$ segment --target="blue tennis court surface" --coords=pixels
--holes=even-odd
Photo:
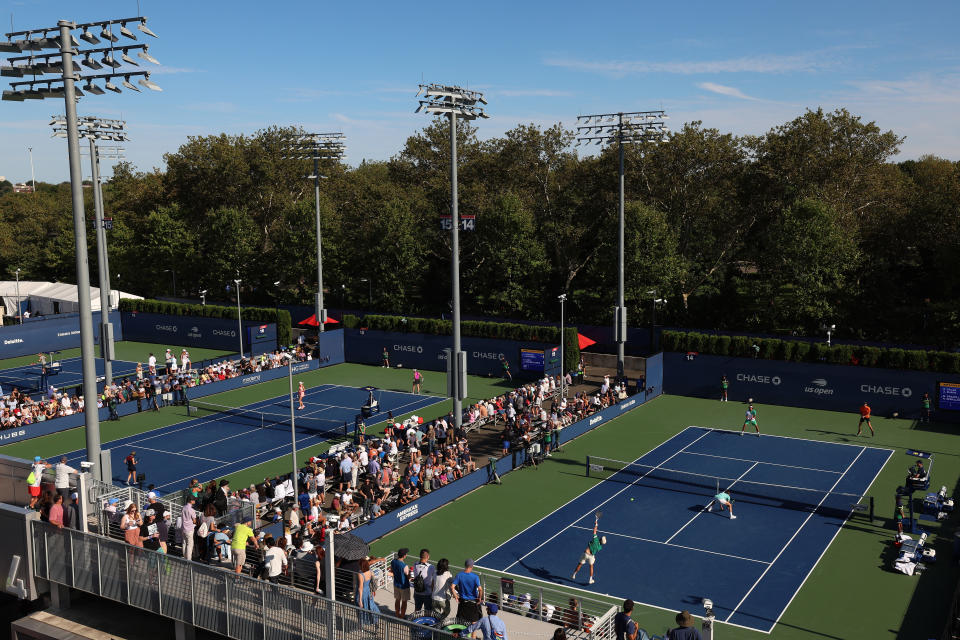
[[[5,391],[13,387],[28,391],[40,390],[41,374],[41,367],[35,364],[0,370],[0,382],[4,387]],[[48,376],[47,383],[59,389],[80,385],[83,381],[82,368],[82,358],[76,357],[57,360],[60,365],[60,370],[58,374]],[[123,360],[113,360],[112,365],[113,379],[119,379],[135,376],[137,363]],[[100,381],[104,375],[103,360],[98,357],[95,361],[97,379]]]
[[[891,450],[773,436],[740,436],[738,432],[689,427],[482,557],[477,563],[495,570],[634,601],[673,611],[699,608],[703,598],[712,598],[718,621],[769,633],[852,512],[851,494],[864,495],[893,452]],[[575,581],[570,577],[590,539],[597,510],[602,512],[598,534],[607,536],[607,545],[596,555],[595,584],[587,584],[588,567],[581,568]],[[706,508],[714,491],[712,481],[692,482],[683,479],[694,473],[735,480],[721,485],[733,496],[736,519]],[[752,483],[773,483],[776,488]]]
[[[249,467],[290,453],[290,424],[261,427],[259,419],[226,414],[210,414],[201,417],[102,444],[102,449],[110,449],[114,482],[122,485],[127,476],[124,458],[133,450],[137,450],[138,472],[146,474],[146,483],[154,484],[162,493],[182,489],[191,478],[197,477],[204,481],[223,477]],[[305,409],[296,411],[297,420],[304,420],[297,427],[297,450],[315,445],[332,437],[330,433],[318,429],[341,430],[346,421],[352,433],[355,417],[368,397],[368,392],[358,388],[327,384],[308,389],[304,399]],[[415,412],[445,399],[439,397],[381,390],[378,395],[382,411],[365,421],[368,426],[385,421],[390,410],[397,417],[410,412]],[[245,410],[261,411],[281,417],[289,417],[289,401],[286,395],[241,407]],[[78,450],[66,454],[73,467],[86,458],[86,450]]]

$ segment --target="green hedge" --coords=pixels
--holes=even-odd
[[[560,341],[560,332],[559,327],[510,323],[500,323],[476,321],[462,321],[461,326],[461,336],[547,343],[556,346]],[[361,328],[384,331],[406,333],[418,333],[432,335],[452,335],[452,321],[429,318],[411,318],[399,316],[375,315],[367,315],[361,318],[346,313],[342,319],[343,327],[352,329]],[[564,331],[564,371],[576,370],[580,355],[577,327],[566,327]]]
[[[820,362],[948,373],[960,373],[960,353],[936,351],[910,350],[841,344],[828,346],[824,343],[814,343],[773,338],[758,338],[747,336],[720,336],[695,332],[663,331],[661,341],[664,351],[690,351],[713,355],[744,357],[797,362]]]
[[[186,316],[231,319],[237,320],[237,308],[232,306],[203,305],[189,304],[153,300],[121,299],[119,303],[119,311],[151,313],[179,316]],[[271,323],[276,323],[278,340],[281,345],[291,345],[291,317],[289,312],[282,309],[278,310],[271,308],[247,307],[242,309],[242,318],[249,321]]]

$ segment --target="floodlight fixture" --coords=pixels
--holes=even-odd
[[[137,28],[142,32],[152,37],[157,38],[158,36],[147,27],[146,24],[147,21],[146,18],[141,18],[140,23]]]
[[[149,80],[149,73],[139,79],[138,84],[147,88],[153,91],[160,92],[164,90],[161,87]]]
[[[103,65],[99,62],[91,58],[91,54],[87,53],[85,57],[81,62],[82,65],[87,67],[93,70],[98,70],[103,68]]]
[[[102,29],[101,34],[101,38],[115,43],[119,41],[118,37],[110,31],[109,27],[105,24]]]
[[[120,31],[121,35],[133,40],[137,40],[136,36],[131,30],[126,27],[126,22],[122,22],[120,27]]]
[[[143,45],[143,49],[137,53],[138,57],[149,62],[159,65],[161,64],[158,60],[151,56],[148,52],[148,45]]]
[[[101,60],[106,65],[114,68],[118,68],[122,67],[122,63],[115,60],[111,54],[107,52]]]
[[[101,43],[101,40],[91,33],[88,28],[84,28],[80,38],[81,39],[89,43],[89,44],[96,45]]]
[[[416,96],[423,95],[424,99],[420,100],[415,113],[425,112],[433,114],[453,114],[467,120],[489,117],[478,104],[486,105],[487,103],[482,93],[451,85],[444,85],[434,84],[420,84]]]
[[[121,81],[122,86],[135,91],[140,92],[140,89],[133,84],[129,81],[130,76],[124,76],[122,82]]]
[[[108,79],[105,83],[105,88],[116,93],[122,93],[122,91]]]
[[[135,66],[139,66],[139,63],[132,58],[128,55],[127,51],[122,51],[121,55],[121,59],[125,62],[131,65]]]

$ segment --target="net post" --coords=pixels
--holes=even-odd
[[[590,455],[586,456],[586,477],[590,477]]]

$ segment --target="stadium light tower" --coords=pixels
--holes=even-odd
[[[448,363],[448,395],[453,398],[455,427],[459,428],[462,423],[462,400],[467,396],[466,363],[466,354],[461,351],[459,271],[459,239],[458,234],[460,223],[458,210],[457,171],[457,116],[469,121],[489,117],[480,105],[487,105],[482,93],[455,86],[435,84],[421,84],[416,97],[423,96],[416,111],[432,114],[445,114],[449,118],[451,155],[450,166],[451,192],[451,259],[453,344]]]
[[[101,305],[100,350],[104,365],[104,374],[105,386],[112,383],[112,361],[114,357],[113,327],[110,322],[109,313],[112,308],[110,290],[109,262],[106,233],[107,227],[112,228],[112,219],[108,221],[104,216],[102,185],[99,167],[100,156],[115,159],[123,159],[125,150],[118,146],[99,147],[98,141],[127,142],[126,121],[85,116],[78,118],[78,132],[81,138],[88,138],[95,213],[96,238],[98,255],[98,277]],[[66,116],[53,115],[50,123],[53,127],[53,136],[67,138]]]
[[[0,76],[31,78],[10,83],[10,89],[2,91],[2,101],[19,101],[49,98],[64,98],[74,227],[83,382],[83,392],[87,409],[84,413],[88,461],[95,463],[95,475],[105,483],[112,480],[103,476],[103,467],[100,463],[99,415],[96,409],[97,389],[84,209],[76,101],[87,93],[101,96],[105,91],[93,81],[103,79],[105,88],[118,93],[122,91],[111,81],[121,79],[122,86],[140,92],[130,79],[139,76],[138,85],[160,92],[160,87],[150,81],[148,72],[141,70],[129,53],[137,50],[137,57],[152,63],[159,64],[148,52],[148,44],[116,45],[120,38],[111,32],[111,26],[119,26],[120,35],[135,41],[138,36],[126,26],[135,23],[139,31],[148,36],[157,37],[147,26],[147,18],[138,16],[133,18],[113,19],[81,24],[61,19],[56,26],[6,33],[6,40],[0,40],[0,53],[29,53],[9,58],[0,67]],[[108,41],[107,46],[83,50],[72,32],[82,28],[80,39],[92,45],[101,44],[101,40],[89,31],[93,27],[100,27],[100,37]],[[82,64],[92,71],[108,68],[104,73],[86,73],[73,58],[84,56]],[[59,50],[55,53],[36,53],[46,49]],[[81,91],[75,83],[86,80]],[[101,54],[99,61],[92,56]],[[55,76],[45,80],[44,75]]]
[[[624,376],[624,357],[627,328],[627,315],[624,299],[625,278],[624,269],[625,202],[624,187],[624,144],[664,141],[669,130],[664,121],[670,118],[663,110],[656,111],[622,112],[577,116],[577,146],[593,143],[597,145],[616,142],[618,146],[619,158],[619,194],[618,261],[618,286],[614,322],[614,335],[617,346],[617,377],[621,380]]]
[[[324,307],[323,288],[321,227],[320,204],[320,180],[324,178],[320,172],[320,160],[331,160],[338,162],[345,157],[346,152],[345,137],[343,133],[336,132],[332,133],[311,133],[297,134],[286,144],[285,153],[287,158],[313,160],[313,174],[306,177],[314,180],[315,194],[315,212],[318,291],[315,297],[315,315],[319,332],[324,332],[327,313]]]

